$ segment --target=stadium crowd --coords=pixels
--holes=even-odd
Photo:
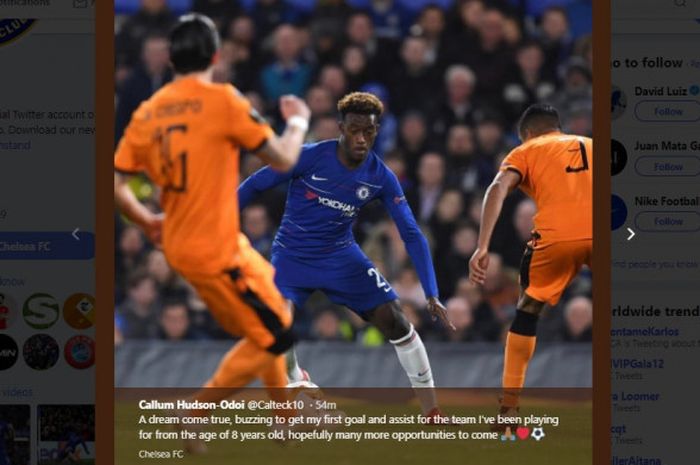
[[[94,405],[43,405],[39,407],[39,426],[40,430],[39,441],[65,441],[69,432],[73,432],[79,435],[83,440],[93,442],[95,441],[94,425],[95,423]]]
[[[211,16],[221,30],[222,48],[214,71],[217,81],[233,83],[278,130],[282,125],[275,105],[279,96],[289,92],[304,97],[313,112],[308,141],[338,137],[335,102],[346,93],[362,89],[379,96],[386,107],[375,149],[400,180],[415,215],[431,245],[441,298],[458,330],[451,332],[426,317],[424,294],[396,229],[380,204],[370,205],[361,212],[354,230],[357,241],[399,294],[405,312],[425,341],[501,341],[515,313],[520,258],[531,231],[535,204],[518,191],[509,197],[494,237],[489,275],[484,288],[471,287],[466,279],[469,259],[476,246],[482,196],[504,156],[518,143],[514,128],[520,114],[530,103],[549,102],[560,111],[565,132],[591,136],[592,39],[576,20],[576,12],[591,6],[587,0],[551,0],[539,11],[527,0],[458,0],[432,4],[407,0],[307,0],[308,9],[279,0],[240,4],[235,0],[193,0],[191,9]],[[117,218],[115,340],[153,338],[168,340],[226,338],[192,289],[171,270],[161,251],[151,248],[138,229]],[[118,140],[136,106],[173,77],[168,67],[167,30],[176,18],[165,0],[142,0],[136,13],[116,16],[116,135]],[[353,341],[365,345],[383,344],[382,336],[350,312],[335,307],[321,295],[315,295],[295,315],[295,328],[300,339]],[[582,272],[558,304],[541,318],[538,341],[591,341],[592,309],[590,272]],[[269,258],[272,242],[284,208],[285,188],[270,191],[242,213],[241,226],[257,250]],[[147,182],[137,179],[132,183],[137,195],[157,209],[157,194]],[[241,181],[263,165],[259,159],[247,153],[241,160]]]

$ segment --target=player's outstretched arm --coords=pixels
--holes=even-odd
[[[256,153],[260,157],[275,170],[285,172],[291,170],[297,163],[307,130],[311,113],[309,108],[303,100],[291,95],[280,97],[280,111],[286,123],[286,128],[281,136],[271,136]]]
[[[396,177],[392,173],[382,195],[382,201],[392,217],[396,224],[407,251],[413,263],[425,294],[428,299],[427,306],[428,311],[434,320],[439,319],[448,327],[455,329],[447,314],[446,309],[439,300],[438,287],[428,243],[417,224]]]
[[[114,181],[114,187],[115,205],[130,221],[142,228],[150,240],[156,245],[160,245],[163,218],[163,214],[156,214],[147,209],[135,196],[128,184],[129,176],[115,172]]]
[[[469,280],[476,284],[483,284],[485,280],[488,263],[488,254],[490,243],[496,223],[500,215],[504,201],[508,194],[520,183],[521,177],[518,172],[511,170],[503,170],[497,174],[493,181],[486,191],[482,207],[480,230],[478,241],[477,248],[469,262]]]
[[[284,172],[275,171],[268,166],[258,170],[250,176],[238,187],[239,210],[243,210],[262,193],[282,183],[290,180],[294,175],[295,169]]]

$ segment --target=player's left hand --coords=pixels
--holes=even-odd
[[[165,217],[163,213],[159,213],[157,214],[152,214],[148,219],[143,226],[144,231],[149,240],[158,248],[161,248],[163,222]]]
[[[430,297],[428,300],[427,307],[428,311],[432,317],[433,321],[437,321],[438,318],[447,326],[451,328],[455,332],[456,328],[449,318],[447,310],[441,302],[435,297]]]
[[[483,285],[486,279],[486,273],[489,262],[488,249],[477,248],[470,260],[469,265],[469,281],[475,284]]]

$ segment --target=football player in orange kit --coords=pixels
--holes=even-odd
[[[480,231],[477,248],[469,262],[470,280],[476,284],[484,284],[489,260],[489,244],[505,198],[517,186],[534,200],[537,206],[531,240],[527,245],[521,264],[520,275],[521,290],[515,318],[507,335],[502,385],[504,390],[501,408],[502,415],[512,415],[517,411],[519,394],[524,384],[527,367],[535,349],[538,316],[546,304],[555,305],[568,285],[584,264],[591,267],[592,245],[592,177],[593,161],[592,142],[591,138],[562,134],[558,112],[552,106],[539,104],[528,107],[521,117],[518,129],[523,144],[516,148],[504,159],[499,172],[486,192],[482,210]]]
[[[175,80],[161,89],[137,109],[118,146],[115,157],[115,203],[125,216],[140,227],[154,243],[161,244],[171,266],[193,285],[221,326],[230,333],[242,338],[225,356],[205,387],[228,388],[244,386],[259,377],[266,387],[284,387],[287,383],[284,354],[293,344],[291,329],[292,317],[290,308],[275,286],[273,267],[253,249],[239,227],[239,211],[236,191],[239,183],[239,149],[243,147],[260,157],[274,169],[286,172],[296,164],[307,129],[310,111],[302,99],[288,95],[280,99],[280,111],[287,124],[280,138],[231,84],[213,84],[212,75],[219,47],[219,37],[213,22],[204,15],[190,14],[180,18],[170,35],[170,59],[175,72]],[[161,189],[162,215],[153,213],[138,201],[127,184],[129,175],[144,173]],[[222,394],[214,390],[202,390],[195,398],[201,401],[217,401]],[[203,452],[197,444],[191,452]]]

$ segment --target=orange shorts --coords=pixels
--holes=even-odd
[[[182,273],[183,277],[192,284],[214,317],[223,329],[235,336],[247,338],[260,347],[278,355],[291,348],[294,340],[291,333],[292,317],[291,310],[274,283],[274,267],[249,245],[240,247],[236,259],[237,267],[213,276],[187,272]]]
[[[547,243],[535,240],[529,242],[527,246],[521,262],[520,273],[520,283],[522,291],[533,299],[553,305],[557,303],[565,289],[578,273],[584,264],[591,267],[592,249],[592,239],[552,242]]]

